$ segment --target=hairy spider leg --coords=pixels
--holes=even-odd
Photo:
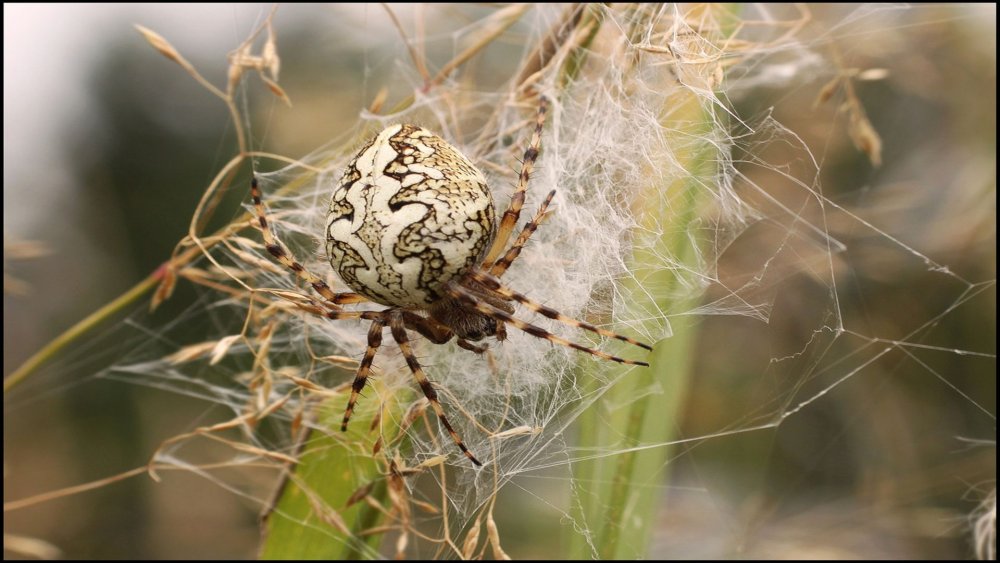
[[[496,239],[483,264],[489,264],[494,262],[506,247],[518,219],[525,200],[525,195],[531,172],[539,154],[542,129],[548,108],[548,98],[540,96],[535,128],[528,147],[525,151],[517,185],[511,196],[511,201],[501,220]]]
[[[393,336],[399,346],[402,353],[421,390],[430,403],[441,423],[448,432],[455,443],[466,456],[477,466],[482,466],[481,462],[472,454],[449,422],[442,407],[432,383],[428,380],[419,363],[409,342],[404,325],[405,322],[401,314],[396,313],[391,316],[389,324]]]
[[[298,302],[291,302],[301,309],[314,315],[327,318],[331,320],[378,320],[384,317],[384,311],[349,311],[337,310],[333,311],[325,308],[319,303],[312,299],[306,298],[312,306],[310,307]]]
[[[358,397],[360,393],[364,388],[371,369],[372,362],[382,342],[382,330],[386,323],[384,318],[379,318],[372,321],[368,334],[368,345],[364,356],[361,362],[352,385],[351,394],[344,415],[341,428],[342,431],[346,431]]]
[[[648,367],[649,363],[625,359],[602,352],[562,338],[532,324],[522,321],[486,302],[480,300],[473,294],[459,285],[453,283],[448,286],[449,294],[465,303],[483,315],[505,322],[531,335],[548,340],[554,343],[588,353],[597,357],[623,364]]]
[[[375,356],[382,343],[382,331],[387,323],[422,391],[443,425],[462,452],[477,466],[482,465],[469,450],[452,426],[446,416],[433,386],[424,373],[410,345],[405,329],[408,327],[421,333],[431,341],[440,344],[449,341],[455,334],[445,327],[433,325],[426,319],[409,311],[395,309],[382,312],[367,311],[363,312],[330,311],[323,314],[328,318],[335,319],[358,318],[373,319],[368,334],[368,345],[354,380],[351,393],[342,423],[341,430],[346,431],[360,392],[364,389]],[[480,349],[459,338],[459,346],[482,353],[486,347]],[[463,342],[469,346],[462,346]]]
[[[491,290],[508,299],[516,301],[529,309],[546,317],[563,323],[567,325],[584,329],[606,337],[626,342],[647,350],[652,350],[651,346],[631,338],[596,326],[590,323],[568,317],[551,308],[532,300],[528,297],[505,286],[495,277],[482,272],[475,271],[470,273],[469,277]]]
[[[492,266],[489,271],[490,274],[497,277],[501,277],[517,258],[525,245],[533,234],[537,229],[541,222],[547,215],[547,209],[557,190],[551,190],[530,222],[526,224],[510,249],[499,259]]]
[[[434,344],[444,344],[455,338],[458,345],[464,349],[480,354],[484,353],[488,347],[484,345],[476,345],[465,339],[457,336],[449,327],[433,320],[419,315],[410,311],[403,310],[401,313],[404,317],[405,327],[418,332]]]
[[[478,354],[482,354],[488,352],[488,346],[484,345],[476,345],[462,338],[458,338],[456,341],[459,346],[464,349],[472,352]]]
[[[251,194],[256,213],[257,221],[261,229],[267,250],[277,261],[290,270],[308,284],[327,301],[335,306],[340,304],[364,302],[368,299],[359,294],[350,292],[336,293],[321,279],[307,270],[275,236],[269,225],[260,190],[257,177],[253,176],[251,180]]]

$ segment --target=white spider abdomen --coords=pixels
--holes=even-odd
[[[482,173],[455,148],[432,132],[414,125],[393,125],[384,130],[367,144],[348,165],[332,196],[327,224],[327,251],[331,264],[350,288],[376,302],[392,306],[424,308],[443,297],[445,284],[461,277],[482,260],[494,238],[496,219],[492,197]]]

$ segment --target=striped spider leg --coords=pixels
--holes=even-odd
[[[488,254],[483,260],[483,264],[490,264],[497,261],[506,246],[515,227],[525,200],[528,182],[535,163],[538,158],[543,127],[547,113],[549,103],[546,97],[540,95],[538,111],[532,136],[522,160],[522,165],[517,184],[511,196],[510,204],[503,214],[499,229]],[[546,204],[550,201],[553,194],[549,195]],[[527,241],[527,236],[521,245]]]

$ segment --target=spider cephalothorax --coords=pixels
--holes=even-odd
[[[496,336],[499,341],[505,339],[506,334],[503,328],[503,324],[494,318],[481,313],[461,300],[453,297],[445,297],[434,303],[428,310],[430,318],[452,329],[458,338],[475,342],[487,337]],[[480,290],[476,293],[480,299],[509,314],[514,312],[513,308],[507,301],[488,291]]]
[[[307,310],[331,319],[362,319],[371,321],[367,348],[356,375],[342,424],[345,430],[381,342],[383,330],[388,327],[427,399],[455,443],[475,465],[481,465],[453,429],[409,342],[407,330],[414,330],[437,345],[455,339],[460,347],[482,354],[487,346],[472,344],[488,337],[505,340],[507,324],[532,335],[618,363],[647,366],[645,362],[623,359],[562,338],[513,316],[514,302],[551,319],[651,350],[650,346],[562,314],[504,286],[500,280],[540,224],[556,191],[550,191],[532,220],[508,247],[524,202],[529,176],[538,154],[547,101],[541,97],[535,127],[510,204],[497,225],[493,199],[483,174],[457,149],[430,131],[414,125],[391,125],[369,141],[349,163],[332,195],[326,230],[326,246],[332,267],[355,293],[335,293],[325,282],[305,269],[274,236],[268,223],[256,179],[250,184],[259,223],[270,254],[318,291],[326,302]],[[341,305],[368,301],[388,306],[385,310],[344,310]]]

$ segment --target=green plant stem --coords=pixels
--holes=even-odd
[[[54,339],[29,358],[5,379],[3,388],[5,394],[36,370],[51,359],[70,343],[85,334],[140,298],[155,287],[164,276],[164,271],[162,266],[124,293],[77,323]]]
[[[266,516],[260,559],[322,559],[345,560],[370,559],[377,557],[382,533],[371,533],[385,517],[385,513],[375,508],[363,499],[348,507],[347,502],[355,492],[365,485],[373,485],[367,499],[385,507],[388,494],[382,466],[370,452],[378,434],[370,429],[378,412],[386,423],[380,425],[382,440],[391,441],[398,428],[398,422],[403,415],[401,406],[409,394],[398,389],[386,390],[379,382],[369,381],[369,398],[358,403],[347,433],[324,430],[311,430],[298,457],[299,462],[291,471],[271,512]],[[338,428],[349,393],[325,402],[316,423],[316,429]],[[381,405],[378,398],[385,398]]]
[[[662,485],[666,477],[667,462],[682,414],[691,374],[696,337],[695,326],[683,316],[664,327],[665,321],[648,321],[641,329],[647,334],[671,333],[671,337],[656,343],[648,368],[628,369],[622,366],[606,366],[592,369],[602,369],[606,377],[620,381],[579,418],[580,444],[584,450],[615,452],[574,464],[575,519],[587,526],[589,538],[574,532],[569,538],[570,558],[599,557],[603,559],[645,558],[657,509],[662,505]],[[712,197],[710,186],[715,173],[716,148],[706,141],[684,153],[673,153],[689,175],[668,185],[650,185],[634,211],[638,221],[635,250],[628,262],[632,276],[620,285],[633,312],[624,314],[629,318],[642,318],[651,307],[664,312],[690,310],[699,297],[678,298],[681,286],[696,287],[700,285],[692,277],[701,270],[698,261],[699,252],[689,236],[703,204]],[[680,93],[669,100],[670,122],[664,127],[682,139],[705,137],[708,119],[694,94]],[[642,233],[664,233],[659,239],[643,239]],[[664,267],[663,256],[671,257],[672,268]],[[614,351],[627,356],[630,350],[620,347]],[[656,295],[655,304],[648,303],[649,295]],[[593,392],[599,392],[599,383],[594,382]]]

